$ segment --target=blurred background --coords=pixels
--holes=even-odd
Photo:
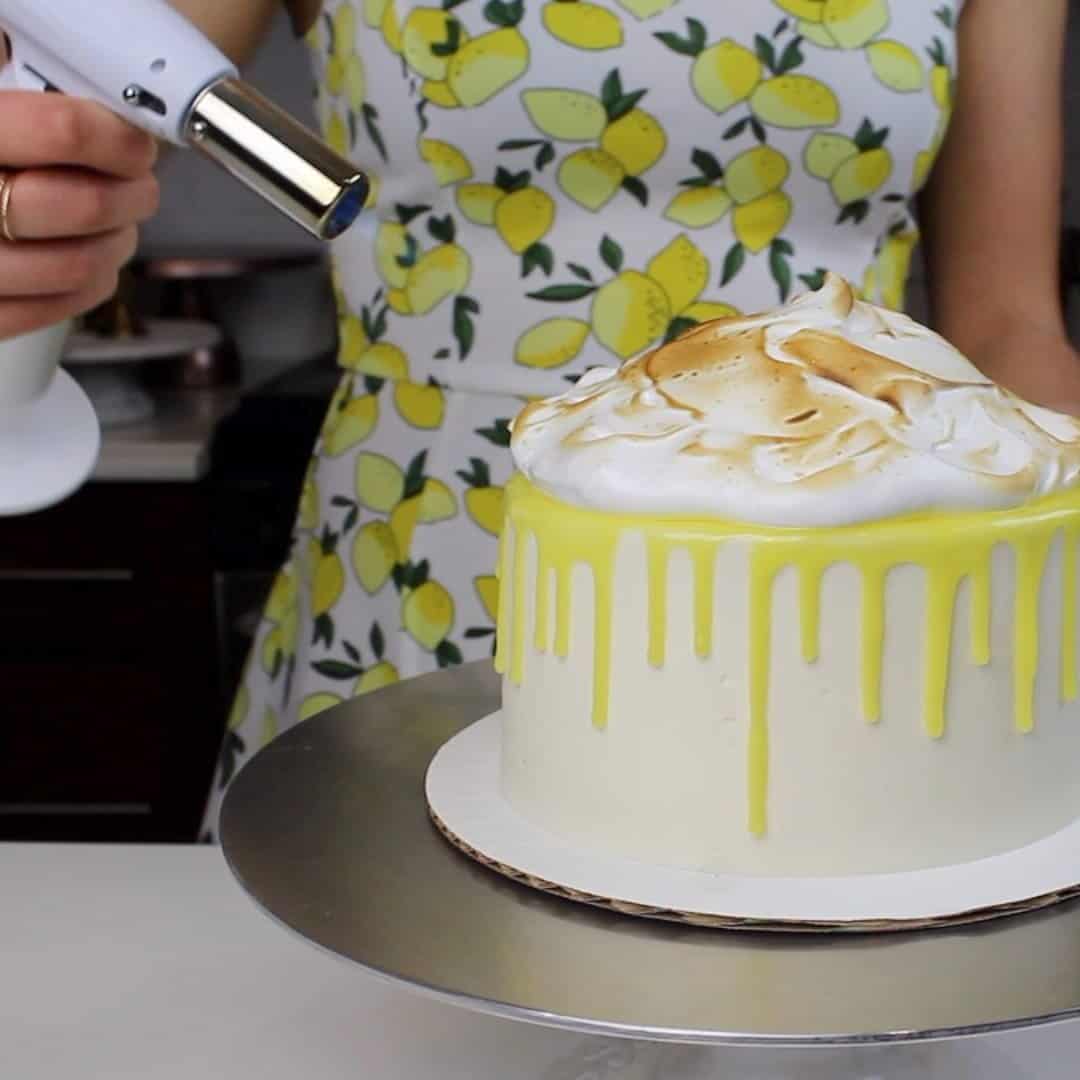
[[[0,728],[0,839],[184,841],[194,839],[235,687],[266,590],[285,556],[302,475],[335,382],[336,323],[327,265],[321,247],[196,155],[176,153],[164,163],[162,212],[143,234],[134,283],[102,317],[116,333],[110,345],[90,333],[73,338],[66,364],[92,396],[106,430],[102,454],[93,482],[67,502],[44,513],[0,521],[0,674],[6,691]],[[1066,88],[1068,127],[1061,284],[1075,341],[1080,339],[1080,63],[1070,58]],[[246,77],[314,127],[306,47],[293,38],[284,15]],[[925,291],[918,267],[910,291],[911,314],[926,319]],[[1074,3],[1068,56],[1080,57],[1080,12]],[[122,334],[135,322],[145,331],[139,338]]]

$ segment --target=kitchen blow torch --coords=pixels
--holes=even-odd
[[[8,35],[11,60],[0,76],[0,86],[61,92],[95,100],[160,139],[200,151],[313,235],[329,241],[347,230],[364,207],[370,190],[369,178],[290,115],[240,79],[235,65],[165,0],[0,0],[0,26]]]

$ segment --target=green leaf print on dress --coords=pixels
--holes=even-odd
[[[844,49],[860,49],[888,27],[891,18],[887,0],[773,0],[778,7],[797,18],[797,30],[808,40],[823,48]]]
[[[758,33],[752,49],[728,37],[706,45],[707,33],[699,20],[687,18],[684,36],[669,31],[654,34],[660,42],[676,53],[694,58],[690,71],[690,83],[697,98],[715,113],[722,115],[739,105],[748,104],[750,113],[723,132],[725,138],[734,138],[750,127],[760,142],[766,141],[766,126],[797,128],[831,126],[839,120],[841,106],[833,90],[818,79],[794,72],[805,60],[797,35],[785,43],[772,42]]]
[[[738,314],[736,309],[725,303],[699,300],[710,278],[710,259],[684,234],[679,234],[647,262],[645,270],[624,269],[624,251],[615,239],[605,234],[598,245],[599,262],[614,275],[600,285],[591,271],[575,265],[574,275],[585,280],[555,284],[528,294],[530,298],[549,303],[571,303],[591,297],[589,321],[570,319],[548,319],[529,328],[518,338],[515,353],[518,364],[546,369],[567,362],[561,356],[579,351],[589,331],[596,340],[622,361],[707,319]]]
[[[495,170],[494,183],[462,184],[455,193],[459,208],[464,216],[475,224],[494,227],[510,251],[521,256],[521,277],[528,277],[537,267],[549,276],[554,266],[554,254],[543,240],[554,225],[557,213],[555,200],[545,191],[532,183],[532,174],[528,171],[513,173],[502,167]]]
[[[561,88],[535,88],[522,92],[522,102],[534,126],[550,139],[560,142],[597,143],[569,152],[558,166],[557,178],[560,189],[578,204],[592,211],[599,211],[622,189],[644,206],[649,202],[649,189],[641,177],[661,159],[667,146],[667,136],[662,126],[653,115],[638,106],[647,93],[647,89],[626,90],[619,69],[614,67],[602,80],[599,95]],[[511,140],[518,147],[530,140]]]
[[[443,0],[442,8],[418,7],[411,11],[402,29],[400,41],[402,56],[408,68],[424,79],[420,91],[425,99],[440,108],[475,108],[490,100],[524,75],[530,63],[530,46],[518,27],[524,15],[524,0],[491,0],[482,7],[482,14],[489,27],[478,25],[470,32],[462,19],[449,13],[463,4]]]
[[[852,138],[838,133],[816,133],[809,138],[803,152],[803,162],[807,173],[827,182],[840,211],[835,223],[853,222],[860,225],[872,209],[870,199],[888,182],[893,170],[892,155],[885,145],[890,130],[886,127],[876,129],[869,118],[865,117]],[[890,201],[894,201],[890,195],[885,197]]]

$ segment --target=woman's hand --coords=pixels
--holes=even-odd
[[[119,270],[136,252],[137,226],[155,213],[160,195],[152,170],[157,156],[156,140],[98,104],[61,94],[0,90],[0,172],[8,177],[7,225],[16,241],[0,240],[0,340],[77,316],[109,298],[115,292]]]

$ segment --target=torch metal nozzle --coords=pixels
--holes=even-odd
[[[332,239],[345,231],[364,207],[370,191],[370,180],[348,160],[337,154],[298,121],[242,81],[228,77],[210,85],[199,94],[191,108],[186,125],[188,141],[307,230],[322,239]]]

